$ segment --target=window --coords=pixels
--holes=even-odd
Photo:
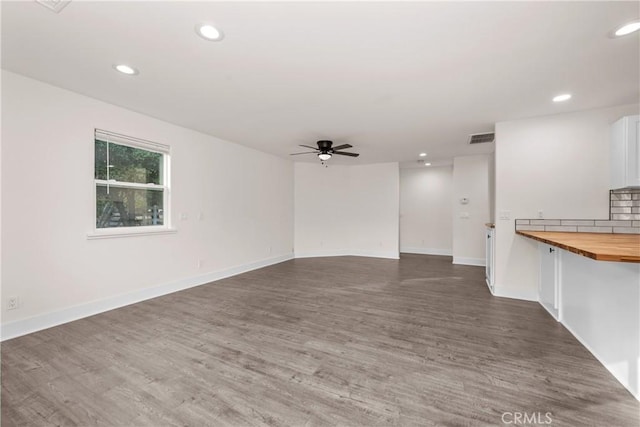
[[[124,227],[145,227],[138,230],[154,231],[167,228],[168,224],[169,166],[169,146],[163,145],[100,130],[95,130],[95,160],[96,230]]]

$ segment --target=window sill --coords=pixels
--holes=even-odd
[[[157,229],[154,227],[150,228],[144,227],[144,229],[139,229],[143,227],[138,227],[138,229],[128,229],[116,228],[100,230],[97,230],[87,234],[87,240],[103,239],[144,236],[168,234],[172,234],[177,233],[177,229],[173,228],[163,228]]]

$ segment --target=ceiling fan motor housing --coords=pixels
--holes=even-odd
[[[326,153],[330,151],[333,143],[329,140],[319,140],[321,141],[317,141],[318,148],[322,153]]]

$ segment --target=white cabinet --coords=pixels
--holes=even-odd
[[[631,187],[640,187],[640,143],[639,139],[640,129],[640,115],[622,117],[611,126],[611,146],[610,163],[611,189],[617,189]]]
[[[486,260],[485,267],[486,265],[485,275],[487,284],[492,294],[494,290],[494,268],[495,234],[495,228],[491,227],[486,227],[486,234],[485,238],[486,242]]]
[[[543,243],[539,243],[540,259],[539,303],[557,320],[561,320],[559,311],[560,303],[560,270],[561,266],[560,261],[560,249]]]

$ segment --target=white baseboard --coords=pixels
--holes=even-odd
[[[62,324],[125,306],[190,288],[226,278],[257,269],[276,264],[292,259],[294,254],[286,254],[219,271],[213,272],[131,292],[124,294],[71,307],[65,309],[7,323],[1,325],[0,336],[0,341],[3,341]]]
[[[401,253],[420,254],[429,255],[452,256],[452,249],[425,248],[421,247],[401,247],[400,250]]]
[[[538,302],[538,293],[537,289],[532,290],[524,289],[512,289],[512,288],[494,285],[493,294],[494,296],[514,299],[530,301]]]
[[[538,301],[539,303],[556,321],[560,322],[560,320],[553,311],[553,309],[549,307],[545,304],[539,301]]]
[[[494,290],[493,287],[494,287],[492,283],[490,283],[489,279],[485,277],[485,283],[487,284],[488,288],[489,289],[491,294],[495,296]]]
[[[567,324],[563,322],[561,322],[564,327],[596,358],[631,394],[636,400],[640,401],[640,392],[634,392],[631,388],[627,378],[618,374],[620,373],[613,369],[611,365],[605,359],[600,357],[588,343],[584,340]]]
[[[294,257],[297,258],[327,257],[344,256],[352,255],[349,250],[330,250],[326,251],[321,251],[299,252],[295,252]]]
[[[354,256],[371,257],[380,258],[395,259],[399,259],[399,251],[372,251],[352,250],[350,255]]]
[[[370,257],[394,259],[399,259],[399,253],[391,251],[372,251],[350,250],[338,250],[334,251],[323,251],[301,252],[295,252],[295,258],[304,258],[323,257],[346,256],[355,256]]]
[[[486,262],[485,258],[474,258],[458,257],[454,256],[453,259],[453,264],[457,264],[475,266],[485,266]]]

